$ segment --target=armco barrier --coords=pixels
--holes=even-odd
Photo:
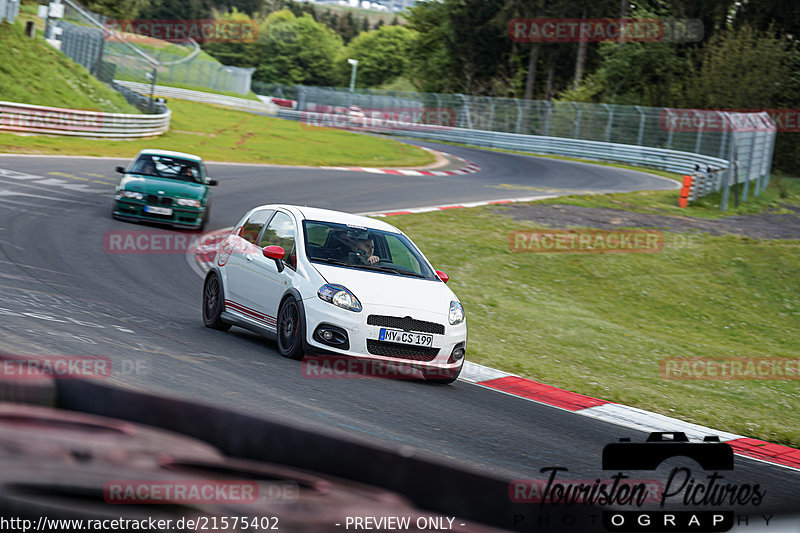
[[[112,138],[134,138],[160,135],[170,128],[171,110],[158,114],[122,114],[39,106],[0,101],[0,131],[8,131],[89,137]]]
[[[728,160],[701,154],[660,148],[567,138],[520,134],[440,126],[428,126],[416,124],[409,128],[370,127],[368,120],[364,128],[356,120],[359,129],[408,137],[439,141],[453,142],[475,146],[527,152],[538,154],[558,155],[602,161],[619,162],[648,166],[682,174],[694,172],[698,163],[715,169],[726,169],[729,165]],[[277,117],[299,121],[306,121],[314,125],[316,114],[280,108]]]
[[[272,115],[277,114],[278,109],[276,105],[260,101],[217,94],[165,86],[156,85],[154,89],[156,95],[171,98],[218,105],[231,108],[248,111]],[[133,90],[143,94],[150,94],[151,88],[149,84],[127,81],[115,80],[116,84]]]

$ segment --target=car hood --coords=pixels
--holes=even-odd
[[[447,316],[450,301],[458,300],[454,293],[442,282],[438,280],[427,280],[418,278],[373,272],[365,270],[312,263],[328,283],[344,285],[348,289],[364,304],[372,304],[392,306],[413,309],[423,309]]]
[[[199,199],[203,197],[207,188],[204,184],[185,182],[172,179],[137,175],[125,175],[120,182],[120,189],[141,192],[147,194],[184,198]]]

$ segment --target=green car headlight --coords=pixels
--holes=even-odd
[[[200,200],[188,199],[187,199],[180,198],[176,200],[176,204],[180,206],[199,207],[197,208],[202,207],[202,203]]]
[[[144,194],[140,192],[123,190],[118,192],[118,196],[126,198],[130,198],[138,200],[143,200],[144,198]]]

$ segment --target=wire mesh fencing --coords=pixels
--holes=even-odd
[[[358,124],[375,122],[369,118],[395,116],[402,113],[422,123],[412,124],[415,136],[428,127],[442,139],[442,128],[453,128],[452,140],[468,138],[464,131],[507,133],[554,139],[552,145],[565,146],[561,139],[572,139],[582,147],[593,146],[596,151],[610,152],[613,147],[621,145],[655,148],[676,154],[698,154],[718,159],[726,172],[711,172],[717,169],[697,163],[697,171],[709,173],[701,194],[708,194],[724,190],[723,207],[727,207],[727,196],[729,188],[741,183],[741,195],[745,200],[751,188],[756,195],[768,184],[776,132],[775,125],[768,113],[709,110],[677,109],[639,106],[487,97],[466,95],[358,89],[271,84],[254,81],[252,85],[256,93],[294,101],[294,108],[299,112],[367,117]],[[535,143],[520,142],[520,146],[542,146],[541,139]],[[315,117],[316,124],[326,125],[326,121]],[[636,154],[614,148],[615,153]],[[599,144],[583,144],[585,140]]]
[[[245,94],[249,92],[253,68],[242,68],[223,65],[201,51],[197,43],[189,39],[172,42],[124,32],[125,26],[104,16],[87,10],[72,0],[64,0],[64,17],[54,22],[52,36],[60,42],[62,52],[107,83],[117,80],[165,84],[188,88]]]

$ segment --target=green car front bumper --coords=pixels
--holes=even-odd
[[[113,214],[114,218],[137,221],[144,221],[171,225],[176,227],[193,228],[200,228],[203,224],[203,220],[207,206],[202,208],[170,206],[171,214],[158,214],[145,211],[147,207],[164,208],[163,206],[152,206],[146,202],[122,198],[124,199],[115,199]]]

